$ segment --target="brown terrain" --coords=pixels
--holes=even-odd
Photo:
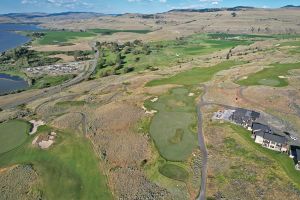
[[[146,114],[142,107],[145,100],[152,96],[157,96],[165,93],[177,85],[167,85],[152,87],[143,87],[147,82],[196,67],[210,67],[226,59],[227,50],[204,56],[196,56],[193,60],[178,66],[174,66],[153,72],[148,71],[118,76],[111,76],[94,80],[85,81],[64,90],[57,94],[45,97],[27,104],[25,108],[16,108],[0,112],[0,119],[12,118],[26,112],[34,113],[36,117],[44,120],[56,128],[71,130],[80,134],[86,132],[93,145],[96,154],[101,160],[101,168],[107,176],[110,188],[117,199],[147,199],[151,193],[151,199],[195,199],[200,189],[192,186],[193,179],[185,183],[178,181],[172,181],[166,178],[160,181],[152,181],[152,177],[146,169],[155,163],[158,153],[148,133],[140,133],[138,129],[141,120],[153,116],[153,114]],[[260,9],[251,9],[243,11],[235,11],[237,16],[232,18],[231,11],[209,12],[205,13],[189,12],[172,12],[157,14],[146,20],[144,15],[130,14],[115,17],[111,16],[100,16],[77,21],[72,19],[62,20],[52,22],[42,21],[44,27],[60,29],[84,29],[99,28],[122,29],[149,29],[154,31],[148,34],[120,33],[99,37],[94,40],[101,41],[116,41],[120,42],[137,39],[147,41],[173,39],[197,33],[210,33],[220,32],[244,34],[277,34],[300,33],[300,11],[296,9],[278,9],[274,10]],[[227,125],[210,120],[213,112],[220,108],[216,106],[207,106],[204,110],[204,134],[209,154],[208,161],[207,196],[216,199],[275,199],[299,199],[299,191],[292,186],[287,175],[280,170],[275,161],[271,160],[255,149],[245,145],[245,141]],[[289,77],[289,86],[282,88],[276,88],[261,86],[241,87],[234,82],[238,79],[258,71],[275,62],[288,63],[299,62],[299,55],[286,55],[284,49],[276,48],[277,40],[259,41],[250,46],[238,47],[232,50],[233,56],[229,59],[239,59],[250,62],[225,71],[220,72],[210,81],[206,83],[207,91],[204,97],[206,101],[251,109],[267,113],[279,119],[290,122],[295,129],[300,130],[299,110],[300,102],[300,87],[299,70],[295,70],[295,77]],[[90,49],[88,41],[81,41],[72,46],[40,46],[32,48],[39,51],[60,50],[86,50]],[[6,96],[0,98],[0,105],[21,98],[29,97],[35,94],[34,90]],[[79,106],[60,107],[57,102],[69,101],[84,101],[85,105]],[[5,170],[5,176],[14,176],[20,168],[14,168],[9,175]],[[235,150],[244,152],[248,155],[236,154]],[[66,61],[71,61],[70,57],[60,56]],[[256,52],[251,51],[257,47],[263,50]],[[28,173],[32,173],[27,167]],[[230,146],[233,142],[234,147]]]

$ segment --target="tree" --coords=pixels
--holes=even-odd
[[[136,57],[134,61],[137,62],[141,61],[140,60],[140,57]]]
[[[238,15],[234,12],[230,14],[233,16],[231,17],[236,17]]]
[[[100,57],[97,64],[97,67],[101,69],[104,68],[105,68],[106,60],[104,57]]]
[[[77,50],[77,51],[74,52],[74,58],[77,62],[79,60],[81,56],[81,52]]]
[[[134,71],[134,67],[125,67],[124,69],[124,73],[128,73]]]

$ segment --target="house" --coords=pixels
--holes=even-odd
[[[261,144],[263,147],[268,148],[272,150],[283,152],[287,152],[288,150],[287,138],[286,138],[283,136],[267,132],[264,132],[260,130],[256,132],[255,133],[255,143]]]
[[[296,170],[300,170],[300,147],[298,146],[291,146],[290,151],[290,157],[293,158],[293,159],[295,163],[295,168]]]
[[[294,159],[296,163],[295,168],[297,169],[295,170],[300,170],[300,149],[296,149],[296,157],[295,155]]]
[[[250,127],[255,117],[256,116],[251,113],[254,112],[246,109],[240,108],[239,108],[234,111],[236,112],[233,112],[230,118],[234,123],[241,125],[247,128],[248,127]]]
[[[252,122],[256,121],[260,116],[260,113],[254,111],[241,108],[237,108],[232,114],[230,118],[234,123],[244,126],[246,128],[250,128],[252,124]]]
[[[252,133],[252,134],[256,134],[255,133],[260,131],[264,133],[272,133],[272,131],[270,127],[266,125],[260,123],[254,122],[253,122],[251,127]]]

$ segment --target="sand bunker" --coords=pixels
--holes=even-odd
[[[45,123],[41,120],[37,121],[35,120],[31,120],[30,122],[33,126],[33,127],[30,133],[28,134],[32,135],[36,133],[39,126],[45,125]]]

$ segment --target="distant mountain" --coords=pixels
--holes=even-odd
[[[52,14],[46,13],[14,13],[4,14],[0,15],[0,21],[0,22],[4,21],[21,23],[19,22],[39,22],[47,20],[51,20],[70,19],[87,19],[96,17],[105,16],[106,14],[90,12],[64,12],[60,13],[50,13]],[[3,20],[1,20],[2,17]]]
[[[285,6],[281,8],[300,8],[300,6],[288,5]]]
[[[255,9],[254,7],[244,6],[236,6],[238,7],[226,8],[212,8],[196,9],[175,9],[168,11],[171,12],[210,12],[227,11],[237,11],[246,10]]]

